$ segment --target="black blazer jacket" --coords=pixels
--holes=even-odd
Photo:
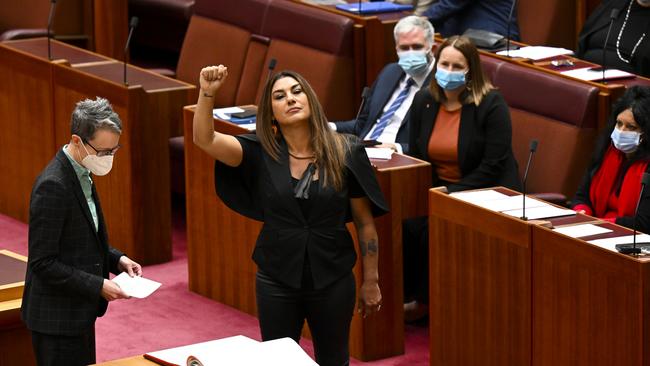
[[[351,218],[347,185],[342,191],[321,187],[319,178],[319,194],[309,197],[313,202],[309,217],[304,216],[294,195],[286,145],[282,141],[280,161],[276,161],[264,152],[255,135],[242,135],[237,137],[242,145],[244,156],[242,163],[236,168],[229,167],[217,161],[215,165],[215,185],[217,193],[226,205],[240,214],[265,223],[257,239],[253,257],[259,268],[277,281],[293,288],[300,288],[305,258],[308,256],[315,288],[323,288],[349,272],[355,264],[356,256],[352,238],[345,225]],[[346,162],[347,174],[353,174],[371,203],[374,215],[385,214],[388,209],[364,149],[355,143]]]
[[[79,181],[73,167],[61,149],[36,180],[31,193],[29,227],[29,253],[22,307],[22,318],[30,330],[53,335],[76,335],[93,328],[96,318],[105,314],[108,302],[100,295],[104,278],[108,278],[109,271],[116,273],[119,259],[123,254],[109,246],[99,198],[93,186],[93,196],[98,214],[99,230],[95,230],[93,221]]]
[[[630,0],[604,0],[593,12],[586,21],[578,37],[578,49],[576,53],[578,57],[583,57],[587,49],[588,38],[598,31],[609,26],[610,18],[610,14],[613,9],[619,9],[618,18],[625,17]],[[646,37],[639,45],[631,62],[631,65],[635,73],[644,76],[650,76],[650,40]],[[642,32],[650,33],[650,21],[640,26]],[[613,29],[609,39],[616,39],[619,29]],[[630,29],[626,28],[626,32],[632,32]],[[640,32],[637,36],[639,38]]]
[[[392,63],[384,67],[371,87],[370,92],[361,112],[357,120],[344,121],[336,123],[338,132],[353,134],[362,139],[368,134],[377,121],[381,116],[386,105],[398,86],[405,73],[401,67],[396,63]],[[401,144],[403,153],[408,154],[409,150],[408,141],[409,130],[408,113],[407,113],[397,134],[395,142]],[[429,86],[431,78],[431,72],[426,77],[423,87]]]
[[[446,185],[449,192],[503,185],[513,189],[520,189],[518,173],[518,167],[513,155],[511,143],[512,137],[511,121],[508,106],[498,91],[492,90],[484,97],[479,106],[472,103],[463,105],[461,112],[458,141],[458,161],[462,179],[456,183],[442,182],[437,175],[436,170],[432,169],[432,186]],[[433,98],[428,89],[423,89],[416,94],[410,113],[411,129],[410,143],[411,149],[411,155],[422,160],[429,161],[428,152],[428,145],[440,105]]]

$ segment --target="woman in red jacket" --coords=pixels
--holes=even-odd
[[[650,88],[635,86],[628,89],[615,104],[609,125],[603,132],[597,145],[592,162],[587,171],[572,203],[572,208],[577,211],[613,222],[617,224],[633,228],[635,210],[641,189],[641,178],[644,172],[648,172],[650,159],[650,143],[648,139],[650,126]],[[649,188],[644,193],[638,208],[637,230],[650,233],[650,202],[647,198],[650,192]]]

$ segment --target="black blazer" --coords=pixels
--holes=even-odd
[[[461,113],[458,141],[458,161],[462,179],[456,183],[443,182],[437,175],[436,170],[432,169],[432,186],[446,185],[449,192],[503,185],[513,189],[519,189],[520,185],[517,164],[514,158],[511,145],[512,135],[511,124],[508,106],[498,91],[492,90],[484,97],[479,106],[472,103],[463,105]],[[422,160],[429,161],[428,152],[428,145],[440,105],[433,98],[428,89],[423,89],[416,94],[410,113],[411,133],[410,139],[411,155]]]
[[[347,133],[355,135],[362,139],[368,134],[376,122],[381,116],[386,105],[398,86],[400,81],[405,75],[403,69],[396,63],[391,63],[384,67],[371,87],[367,100],[357,120],[344,121],[336,123],[337,131],[343,133]],[[408,141],[409,129],[408,116],[408,112],[403,121],[396,137],[396,142],[402,146],[403,153],[407,154],[409,150]],[[426,87],[430,83],[431,77],[431,73],[428,74],[422,87]]]
[[[593,12],[586,21],[578,37],[578,49],[576,53],[578,57],[583,57],[587,49],[588,38],[598,31],[609,26],[610,18],[610,14],[613,9],[619,9],[618,18],[625,17],[630,0],[604,0]],[[630,64],[636,74],[650,76],[650,41],[647,35],[641,43],[640,43]],[[650,35],[650,21],[642,25],[640,31]],[[610,41],[615,40],[619,30],[614,27],[610,36]],[[630,28],[626,28],[626,32],[631,32]],[[639,33],[636,37],[640,37]],[[603,62],[599,60],[598,63]]]
[[[255,135],[237,135],[244,151],[243,162],[236,168],[229,167],[217,161],[215,165],[215,185],[217,193],[227,206],[241,214],[264,223],[256,243],[253,258],[261,270],[277,281],[293,288],[300,288],[305,258],[308,257],[315,288],[323,288],[349,272],[355,264],[356,256],[352,238],[345,225],[351,218],[347,185],[339,192],[330,188],[323,188],[318,179],[319,193],[309,198],[313,201],[309,217],[304,216],[293,193],[286,144],[282,143],[280,160],[276,161],[264,152]],[[364,149],[358,145],[354,145],[346,162],[347,176],[353,175],[371,202],[374,215],[385,214],[388,209]]]
[[[93,186],[93,196],[98,214],[99,230],[95,230],[94,223],[80,184],[73,167],[61,149],[36,180],[31,193],[29,225],[29,255],[21,313],[24,321],[30,330],[53,335],[75,335],[92,329],[97,318],[105,313],[108,303],[100,295],[104,278],[108,278],[109,271],[116,273],[119,259],[123,254],[109,246],[99,198]]]

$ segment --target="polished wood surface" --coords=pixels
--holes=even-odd
[[[544,228],[533,227],[533,289],[532,303],[533,309],[533,342],[532,365],[590,365],[647,365],[650,361],[650,350],[648,335],[650,328],[650,261],[640,260],[589,244],[582,240],[560,235]],[[621,230],[618,235],[632,234],[629,230]]]
[[[469,365],[520,366],[530,364],[531,337],[530,332],[531,307],[530,300],[531,242],[530,227],[519,220],[499,213],[490,212],[435,190],[430,190],[429,210],[430,247],[429,251],[430,275],[430,365]]]
[[[35,359],[33,355],[30,334],[21,319],[20,314],[27,258],[24,256],[2,249],[0,252],[0,366],[21,365],[36,365]]]
[[[584,215],[566,216],[549,220],[555,227],[591,223],[613,231],[581,238],[571,238],[536,224],[487,210],[431,189],[430,194],[430,309],[431,365],[530,365],[534,366],[613,365],[645,365],[649,363],[650,349],[647,336],[650,325],[647,314],[650,308],[650,256],[631,257],[591,244],[586,241],[633,234],[629,229]],[[500,187],[499,192],[513,195],[517,193]]]
[[[23,365],[27,366],[36,365],[36,361],[33,353],[30,332],[25,326],[20,317],[20,308],[23,300],[19,298],[12,300],[0,302],[0,366]]]
[[[109,361],[96,364],[96,365],[101,366],[151,366],[158,365],[157,363],[150,361],[146,359],[142,356],[135,356],[133,357],[126,358],[115,360]]]
[[[214,160],[194,145],[187,137],[192,135],[193,107],[186,107],[184,112],[185,118],[185,145],[186,189],[189,282],[191,290],[198,293],[251,314],[256,315],[255,290],[255,277],[256,267],[251,257],[261,224],[233,212],[217,197],[214,188]],[[382,309],[379,313],[364,319],[357,314],[353,317],[350,344],[351,356],[366,361],[398,355],[404,352],[404,343],[401,222],[404,218],[426,215],[426,190],[430,185],[431,173],[429,164],[406,156],[396,155],[392,162],[373,161],[380,186],[391,208],[391,213],[376,219],[379,241],[379,273],[383,299]],[[215,130],[230,134],[240,134],[248,131],[231,123],[215,120]],[[358,264],[354,270],[359,286],[362,275]],[[350,223],[348,229],[355,230]]]
[[[0,211],[25,222],[28,218],[29,198],[32,185],[37,175],[70,138],[70,115],[76,103],[86,98],[105,97],[110,101],[123,122],[122,147],[116,155],[113,172],[105,177],[94,177],[107,225],[111,244],[142,264],[160,263],[171,259],[171,212],[168,137],[180,130],[183,106],[189,103],[189,97],[195,86],[130,66],[128,75],[133,82],[129,87],[122,84],[123,68],[122,63],[60,43],[62,58],[69,52],[70,58],[81,62],[71,64],[66,61],[49,62],[33,41],[25,41],[26,45],[0,45],[0,75],[12,82],[0,85],[0,125],[7,133],[0,136],[0,153],[13,159],[0,159],[4,173],[0,178],[4,188],[0,195]],[[102,61],[89,61],[90,55]],[[27,50],[37,50],[36,54],[29,54]]]
[[[20,299],[23,293],[26,268],[27,257],[25,257],[7,250],[0,250],[0,302],[9,300]]]
[[[129,24],[128,13],[128,0],[93,0],[93,10],[94,50],[98,53],[120,60],[124,60],[124,48],[127,40]]]

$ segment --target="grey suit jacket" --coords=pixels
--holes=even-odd
[[[99,222],[99,231],[95,230],[91,214],[73,166],[61,149],[36,180],[31,194],[29,226],[29,253],[22,307],[22,318],[30,330],[53,335],[74,335],[91,330],[97,317],[104,315],[108,304],[100,295],[104,278],[108,278],[109,270],[116,274],[119,258],[124,254],[109,246],[99,198],[93,186],[93,195],[96,205]]]

